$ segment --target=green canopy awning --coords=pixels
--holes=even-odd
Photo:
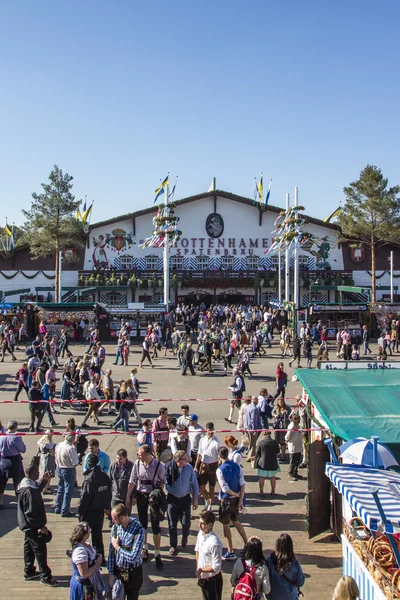
[[[390,445],[395,444],[400,444],[400,368],[398,369],[382,369],[316,370],[296,369],[295,373],[333,434],[346,441],[358,437],[369,438],[373,435],[378,435],[381,441]]]

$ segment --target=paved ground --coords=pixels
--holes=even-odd
[[[262,538],[266,552],[273,548],[274,541],[281,532],[288,532],[293,537],[296,554],[306,574],[305,597],[310,600],[330,598],[335,584],[341,573],[341,545],[328,533],[310,541],[305,528],[305,504],[306,480],[289,484],[287,477],[288,465],[283,465],[277,486],[277,495],[273,500],[268,494],[262,498],[258,495],[257,474],[245,462],[246,486],[249,507],[242,519],[249,534],[256,534]],[[54,536],[49,548],[49,562],[54,574],[61,582],[61,587],[53,591],[35,582],[23,582],[22,533],[17,529],[15,496],[9,486],[5,498],[6,509],[0,513],[0,569],[4,591],[4,582],[9,583],[14,598],[50,599],[59,600],[67,598],[71,566],[65,554],[74,522],[51,513],[54,497],[45,495],[45,502],[48,509],[48,525]],[[139,371],[143,398],[173,398],[179,401],[165,403],[171,414],[180,414],[180,399],[228,398],[229,378],[223,376],[222,366],[216,365],[215,373],[183,378],[176,366],[176,360],[170,355],[157,359],[155,369],[147,367]],[[173,559],[168,556],[168,543],[166,521],[163,527],[163,545],[162,550],[165,568],[160,576],[151,560],[145,568],[145,581],[142,591],[142,596],[157,597],[172,587],[175,598],[201,597],[194,576],[194,546],[198,523],[194,520],[189,544],[186,550]],[[252,361],[251,366],[255,376],[253,380],[246,380],[247,393],[257,394],[262,386],[274,391],[274,374],[280,355],[276,346],[265,357]],[[226,429],[227,424],[224,420],[228,410],[228,402],[223,400],[203,401],[190,400],[190,410],[198,414],[201,425],[212,418],[217,429]],[[132,436],[106,435],[100,438],[101,448],[113,457],[119,448],[125,447],[132,459],[136,454],[136,439]],[[14,376],[19,363],[0,363],[0,400],[11,400],[16,386]],[[14,417],[21,422],[21,430],[27,430],[28,406],[21,404],[0,404],[0,418],[3,423]],[[139,408],[141,415],[155,417],[161,402],[145,402]],[[229,579],[232,563],[224,563],[224,600],[230,597]],[[287,396],[292,398],[301,391],[299,383],[288,381]],[[25,438],[28,449],[26,463],[35,452],[36,437]],[[128,376],[129,367],[114,367],[113,380]],[[60,424],[58,430],[62,429],[67,417],[73,414],[69,409],[55,417]],[[130,357],[130,363],[137,366],[139,351],[137,347]],[[241,548],[241,540],[234,534],[235,548]],[[84,348],[77,346],[73,353],[82,355]],[[215,529],[223,540],[221,527],[218,523]],[[109,432],[109,426],[102,426],[103,432]],[[76,493],[72,507],[76,507],[77,497]],[[112,357],[106,359],[107,366],[111,363]],[[107,351],[112,352],[114,346],[108,346]],[[79,413],[77,420],[79,424],[82,418]],[[107,527],[103,537],[108,538]],[[22,360],[23,356],[20,352],[17,357]],[[83,479],[80,470],[78,480]]]

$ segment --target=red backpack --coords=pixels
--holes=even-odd
[[[232,600],[255,600],[258,594],[257,585],[254,574],[257,568],[257,565],[250,568],[248,566],[244,560],[242,560],[243,569],[244,569],[235,587],[233,594]]]

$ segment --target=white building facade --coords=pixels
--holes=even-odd
[[[264,302],[278,297],[278,256],[267,254],[273,239],[274,223],[281,210],[275,207],[261,208],[250,200],[223,191],[215,191],[178,201],[175,207],[175,215],[179,218],[178,227],[182,232],[180,239],[170,251],[170,302],[188,299],[193,302],[202,299],[209,302],[229,301]],[[134,301],[158,300],[162,295],[163,248],[142,248],[143,241],[150,236],[154,228],[152,220],[158,209],[154,206],[139,212],[91,225],[84,260],[84,268],[80,275],[80,286],[90,288],[95,278],[98,285],[105,288],[110,280],[110,271],[116,271],[119,284],[134,273],[137,281],[134,291],[130,286],[125,290],[102,290],[100,300],[108,304],[121,304]],[[311,275],[329,272],[343,272],[342,250],[338,246],[338,227],[309,217],[304,230],[323,240],[322,248],[314,246],[310,252],[299,250],[299,258],[302,287],[301,295],[308,294],[308,286]],[[293,299],[293,271],[291,271],[291,299]],[[284,270],[286,256],[282,253],[281,264]],[[290,265],[292,269],[295,260],[291,254]]]

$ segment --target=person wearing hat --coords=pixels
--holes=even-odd
[[[198,451],[200,441],[204,434],[204,429],[198,422],[198,416],[194,413],[189,415],[189,438],[191,445],[191,451],[192,465],[195,465],[196,463]]]
[[[105,510],[110,517],[112,493],[112,486],[111,481],[108,475],[102,471],[99,465],[99,457],[95,454],[90,454],[87,461],[87,470],[83,471],[84,479],[81,490],[81,494],[78,507],[79,520],[87,522],[91,528],[92,534],[92,542],[98,553],[103,556],[103,562],[105,565],[104,552],[104,547],[102,535],[102,530]]]
[[[7,423],[6,430],[6,435],[0,436],[0,510],[3,510],[3,496],[9,478],[12,478],[15,492],[24,475],[23,460],[21,454],[26,453],[26,447],[21,437],[17,433],[18,425],[17,421],[12,420]]]
[[[285,437],[285,441],[288,446],[288,452],[290,455],[289,482],[293,482],[298,480],[298,470],[300,463],[302,451],[302,434],[299,429],[300,425],[300,415],[295,413],[291,415],[291,420]]]

